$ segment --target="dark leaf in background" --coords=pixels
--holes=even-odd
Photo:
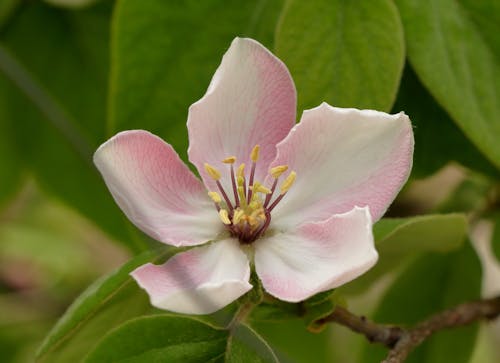
[[[0,100],[10,133],[17,147],[17,163],[25,163],[34,173],[37,180],[43,188],[78,210],[113,236],[121,240],[132,250],[139,250],[143,247],[142,243],[131,238],[130,225],[115,204],[91,161],[92,153],[105,138],[105,117],[108,69],[108,31],[110,12],[109,2],[101,2],[98,6],[84,11],[65,11],[45,6],[40,3],[25,3],[0,36],[4,48],[0,48],[0,69],[4,74],[0,79],[4,96]],[[13,83],[6,84],[6,77]]]
[[[410,266],[393,284],[387,292],[373,318],[377,322],[401,325],[413,325],[442,310],[467,301],[480,298],[481,282],[481,268],[476,253],[468,242],[463,248],[456,252],[445,254],[430,253],[421,257]],[[468,363],[473,350],[479,326],[475,324],[464,327],[439,332],[434,335],[412,353],[407,362],[412,363],[422,362],[431,363],[447,362],[462,363]],[[361,362],[380,362],[387,354],[387,348],[372,345],[365,345],[365,352]]]
[[[112,44],[109,125],[109,134],[126,129],[146,129],[160,136],[172,145],[185,161],[188,142],[186,124],[188,107],[202,96],[207,88],[211,78],[232,40],[236,36],[251,36],[269,47],[271,43],[271,37],[281,5],[282,1],[222,1],[218,0],[173,2],[158,0],[143,2],[132,0],[123,0],[118,3],[115,10],[112,31]]]
[[[130,277],[129,273],[139,266],[147,262],[160,263],[171,255],[174,251],[165,251],[161,253],[155,252],[146,252],[137,256],[115,272],[95,282],[72,304],[51,331],[42,344],[37,354],[37,362],[57,363],[74,362],[81,362],[84,358],[98,343],[109,330],[133,318],[146,314],[151,314],[158,311],[151,306],[147,296]]]
[[[500,168],[500,144],[497,139],[500,134],[500,103],[497,98],[500,93],[500,39],[498,35],[500,31],[500,3],[495,0],[478,1],[430,0],[397,0],[396,3],[400,11],[404,26],[409,60],[421,81],[463,131],[491,162]]]
[[[412,174],[413,177],[420,178],[432,174],[452,160],[456,161],[469,168],[475,170],[498,177],[499,172],[491,162],[484,157],[454,123],[444,110],[440,107],[420,82],[411,66],[407,63],[402,79],[396,102],[393,108],[394,112],[404,111],[411,119],[414,126],[415,142],[415,147]]]

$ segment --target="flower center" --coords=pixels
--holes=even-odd
[[[246,176],[244,163],[240,164],[235,173],[234,166],[237,157],[231,156],[226,158],[222,162],[229,165],[229,171],[232,188],[233,200],[231,200],[220,182],[221,174],[216,168],[206,163],[204,165],[206,171],[216,183],[218,191],[211,191],[207,193],[213,201],[221,219],[227,230],[243,244],[250,244],[264,234],[271,222],[271,212],[282,199],[294,183],[296,176],[294,171],[290,172],[279,187],[280,191],[279,195],[272,201],[280,178],[288,169],[288,165],[282,165],[271,168],[269,172],[274,181],[270,189],[258,181],[254,180],[256,165],[259,158],[259,144],[252,149],[250,156],[252,163],[248,180]]]

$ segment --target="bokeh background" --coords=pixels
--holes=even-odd
[[[119,130],[145,128],[169,141],[185,161],[188,143],[185,125],[188,106],[202,96],[222,56],[235,36],[251,36],[275,52],[289,67],[297,85],[299,97],[298,114],[325,101],[337,106],[367,108],[398,112],[403,110],[413,119],[416,140],[414,167],[409,183],[389,211],[388,217],[408,217],[427,214],[446,213],[442,219],[428,216],[397,236],[397,248],[386,256],[383,266],[394,271],[375,281],[370,277],[346,290],[351,310],[392,322],[411,323],[443,307],[482,295],[500,293],[500,269],[494,251],[500,256],[499,208],[500,133],[499,100],[500,8],[497,1],[405,0],[349,1],[327,0],[305,2],[276,0],[234,1],[207,0],[194,1],[76,0],[0,0],[0,362],[31,362],[43,339],[70,304],[91,282],[115,269],[136,254],[158,246],[128,222],[113,201],[91,160],[96,147]],[[365,362],[370,354],[363,339],[337,326],[316,335],[305,331],[302,321],[255,324],[287,362]],[[481,363],[499,360],[499,336],[492,325],[473,329],[464,362]],[[434,248],[432,256],[424,255],[421,245],[452,246]],[[400,277],[399,273],[410,266],[421,275]],[[479,252],[482,266],[470,246],[469,239]],[[439,361],[427,347],[428,361]],[[445,337],[451,347],[454,337]],[[441,292],[454,285],[446,296]]]

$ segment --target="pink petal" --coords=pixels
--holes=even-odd
[[[158,308],[180,313],[191,314],[209,314],[222,308],[237,299],[253,287],[248,283],[250,275],[249,260],[239,247],[238,242],[233,239],[227,239],[206,246],[195,248],[183,253],[179,253],[162,265],[145,264],[131,273],[132,276],[145,291],[149,294],[152,305]]]
[[[158,137],[146,131],[134,130],[119,133],[99,147],[94,156],[94,162],[101,173],[105,182],[117,203],[130,220],[139,228],[152,237],[162,242],[177,246],[187,246],[201,244],[216,237],[223,227],[202,183],[198,180],[181,160],[171,146]]]
[[[278,155],[273,165],[289,164],[289,170],[295,170],[297,174],[296,181],[288,193],[273,212],[273,225],[279,229],[305,222],[323,220],[328,218],[333,214],[345,213],[355,206],[369,206],[374,221],[378,220],[384,213],[408,178],[411,169],[414,142],[412,128],[409,118],[403,113],[391,115],[378,111],[336,108],[324,103],[318,107],[304,112],[302,120],[278,146]]]
[[[249,168],[250,164],[249,154],[257,143],[261,148],[260,159],[257,165],[256,178],[262,182],[270,163],[275,158],[276,152],[275,145],[285,137],[295,122],[296,102],[296,91],[289,72],[284,64],[259,43],[251,39],[235,38],[215,74],[205,95],[189,108],[188,125],[190,144],[188,152],[190,160],[198,169],[207,187],[214,189],[214,184],[203,168],[205,162],[219,168],[224,166],[220,162],[228,156],[236,156],[238,164],[244,162]],[[223,185],[229,189],[229,178],[221,179]]]
[[[348,213],[332,216],[326,221],[314,223],[307,223],[287,233],[279,233],[256,242],[255,261],[256,270],[267,292],[280,299],[291,302],[296,302],[304,300],[316,294],[339,286],[356,278],[368,270],[376,263],[378,256],[374,246],[371,217],[367,207],[361,208],[356,207]]]

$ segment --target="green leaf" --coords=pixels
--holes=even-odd
[[[438,312],[469,300],[480,298],[481,278],[481,269],[479,261],[472,247],[467,243],[458,251],[447,254],[440,254],[432,253],[422,256],[409,267],[394,283],[384,297],[382,302],[372,320],[382,323],[413,325]],[[435,363],[442,362],[467,363],[474,347],[478,328],[476,324],[468,326],[439,332],[431,337],[411,354],[407,362],[418,362]],[[387,349],[373,345],[366,345],[362,362],[379,362],[387,353]]]
[[[289,363],[333,362],[330,354],[330,348],[333,344],[328,330],[317,333],[313,333],[307,330],[307,327],[302,319],[297,320],[286,320],[277,322],[263,321],[253,321],[252,326],[270,343],[279,359],[280,362]]]
[[[394,112],[403,111],[409,115],[414,126],[415,143],[417,146],[414,151],[412,176],[419,178],[432,174],[452,160],[456,161],[469,168],[489,175],[498,176],[499,172],[493,164],[483,156],[455,124],[447,114],[437,103],[420,82],[411,66],[407,63],[402,79],[396,102],[393,108]]]
[[[243,362],[278,362],[268,345],[252,330],[248,327],[241,325],[232,330],[217,329],[193,318],[168,315],[155,316],[138,318],[128,322],[110,332],[84,362],[89,363],[122,362],[187,362],[226,362],[230,363]]]
[[[171,249],[160,254],[153,252],[146,252],[136,257],[108,277],[98,280],[85,291],[71,306],[53,328],[42,344],[37,354],[37,362],[63,363],[68,362],[80,362],[85,355],[102,339],[103,335],[111,329],[130,319],[141,315],[155,313],[156,309],[152,308],[146,294],[141,290],[128,274],[137,267],[147,262],[161,262],[172,254]]]
[[[483,154],[500,168],[500,146],[498,142],[500,131],[500,104],[497,99],[500,92],[500,39],[498,35],[500,31],[500,3],[494,0],[482,1],[426,0],[396,0],[404,24],[409,60],[424,85]]]
[[[93,8],[80,12],[64,11],[46,6],[37,1],[23,4],[13,23],[0,35],[0,87],[6,106],[2,113],[9,127],[8,134],[17,147],[17,154],[33,171],[40,185],[45,189],[85,215],[113,236],[123,241],[133,250],[141,250],[145,245],[132,241],[128,232],[132,228],[113,201],[92,162],[92,153],[105,137],[105,116],[108,52],[108,29],[110,14],[110,7],[104,2]],[[43,28],[43,38],[39,35]]]
[[[186,161],[187,139],[186,123],[188,107],[203,95],[224,53],[235,36],[254,36],[268,46],[282,1],[224,1],[218,0],[173,2],[158,0],[143,2],[132,0],[124,0],[117,3],[112,30],[112,45],[109,120],[109,129],[110,133],[126,129],[142,128],[165,137]]]
[[[298,91],[299,110],[317,107],[323,100],[335,106],[346,107],[371,108],[389,111],[395,99],[404,63],[404,43],[402,25],[396,8],[391,0],[373,0],[353,1],[331,0],[308,1],[292,0],[287,3],[277,28],[275,48],[278,56],[287,64],[296,83]]]
[[[374,225],[374,233],[379,259],[376,265],[364,275],[341,288],[342,291],[355,292],[364,290],[378,278],[406,266],[417,258],[423,253],[430,252],[439,252],[443,253],[455,250],[461,247],[466,237],[467,227],[465,216],[461,214],[439,214],[405,218],[384,218]]]

